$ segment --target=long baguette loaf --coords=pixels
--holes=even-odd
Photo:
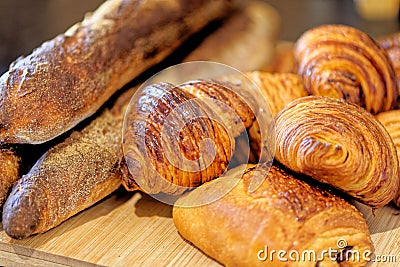
[[[14,187],[4,207],[3,214],[3,227],[7,234],[15,238],[22,238],[37,233],[42,233],[61,223],[69,217],[75,214],[98,201],[118,186],[120,177],[120,171],[117,167],[123,159],[123,153],[117,143],[121,142],[121,128],[124,111],[136,88],[133,88],[121,95],[116,101],[110,111],[105,111],[90,124],[80,132],[74,132],[71,137],[50,150],[41,159]],[[246,44],[239,39],[237,45],[242,44],[244,53],[252,53],[253,51],[244,49]],[[76,196],[82,196],[79,202],[75,200]],[[103,136],[105,131],[111,140]],[[209,46],[210,51],[215,47]],[[221,32],[221,39],[225,33]],[[212,57],[206,59],[214,61]],[[92,178],[87,181],[87,177]]]
[[[4,206],[3,217],[3,227],[7,234],[16,238],[22,238],[32,234],[46,231],[56,226],[68,218],[91,205],[109,194],[119,187],[121,180],[119,165],[121,158],[121,136],[120,132],[121,126],[120,120],[116,120],[111,112],[107,110],[81,132],[73,132],[71,136],[45,153],[33,167],[28,174],[23,176],[14,186]]]
[[[271,63],[275,52],[276,39],[278,34],[280,18],[276,10],[268,4],[262,1],[250,1],[244,9],[231,16],[224,24],[206,39],[195,51],[185,58],[185,61],[200,60],[212,60],[229,65],[242,71],[253,71],[261,69],[265,65]],[[254,53],[249,53],[245,51],[254,51]],[[209,48],[214,46],[214,50]]]
[[[227,13],[234,4],[232,0],[196,0],[190,1],[166,0],[108,0],[91,15],[87,16],[82,22],[75,25],[66,32],[43,44],[26,57],[21,57],[11,64],[9,71],[0,77],[0,142],[13,143],[40,143],[45,142],[67,131],[99,109],[106,100],[120,88],[149,67],[159,62],[181,44],[184,39],[211,21]]]

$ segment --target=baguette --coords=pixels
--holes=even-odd
[[[215,0],[211,1],[201,0],[189,1],[167,0],[150,0],[146,1],[130,0],[108,0],[93,13],[64,33],[43,44],[26,57],[21,57],[11,64],[9,71],[0,77],[0,89],[2,98],[0,102],[0,142],[11,143],[43,143],[65,132],[96,112],[117,90],[151,66],[161,61],[176,48],[191,34],[197,31],[211,21],[224,15],[234,6],[233,0]]]
[[[121,156],[121,136],[120,132],[121,126],[121,121],[115,119],[112,113],[106,109],[100,117],[95,120],[81,132],[74,132],[63,142],[52,148],[42,156],[27,174],[15,184],[4,206],[3,217],[3,228],[8,235],[15,238],[22,238],[32,234],[44,232],[56,226],[71,216],[88,207],[117,189],[121,182],[121,174],[119,167]]]
[[[349,249],[361,254],[368,251],[372,252],[372,246],[367,224],[363,216],[356,208],[340,198],[326,191],[297,179],[290,173],[275,165],[268,169],[265,165],[257,168],[249,167],[242,175],[242,171],[231,170],[229,174],[199,187],[180,198],[175,204],[173,210],[173,221],[181,236],[192,243],[208,255],[226,266],[365,266],[365,258],[360,257],[360,261],[345,252]],[[264,179],[262,184],[254,192],[248,192],[252,179]],[[315,251],[315,257],[297,257],[289,251],[297,251],[301,256],[304,251]],[[215,200],[215,194],[219,195],[236,182],[236,186],[220,199]],[[287,253],[280,256],[269,254],[273,250],[277,252],[282,250]],[[210,203],[198,207],[198,203]],[[281,256],[291,260],[279,260]],[[331,250],[333,254],[325,253]]]
[[[273,58],[275,51],[275,44],[278,33],[280,20],[279,15],[275,9],[267,3],[260,1],[250,1],[244,9],[237,12],[233,15],[218,29],[199,45],[195,51],[186,57],[184,61],[201,60],[212,60],[229,65],[241,71],[253,71],[261,69],[264,65],[269,64]],[[255,53],[249,53],[245,51],[252,51]],[[209,48],[214,46],[214,50]]]
[[[28,174],[24,176],[14,187],[3,210],[3,227],[7,234],[14,238],[22,238],[37,233],[43,233],[61,223],[71,216],[95,203],[119,186],[121,170],[127,172],[126,165],[122,162],[122,169],[117,168],[124,158],[121,147],[116,145],[121,142],[121,132],[123,115],[131,97],[135,92],[137,88],[132,88],[118,97],[111,110],[106,110],[80,132],[75,132],[67,139],[47,152],[31,170]],[[82,196],[78,202],[69,195]],[[102,136],[105,129],[109,138]],[[244,50],[249,54],[253,51]],[[80,183],[81,186],[72,186]],[[243,48],[247,45],[243,42]],[[93,160],[98,158],[103,160]],[[92,178],[87,181],[87,177]],[[213,46],[208,48],[212,50]],[[238,42],[239,46],[241,38]]]

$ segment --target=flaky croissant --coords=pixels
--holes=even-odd
[[[342,99],[352,103],[358,104],[374,114],[392,109],[396,102],[398,94],[394,69],[385,51],[373,40],[368,35],[357,29],[348,26],[340,25],[324,25],[305,32],[297,41],[295,47],[295,56],[299,66],[298,72],[302,79],[306,89],[311,95],[319,95]]]
[[[297,74],[287,73],[271,73],[259,71],[245,73],[255,84],[256,84],[267,101],[272,114],[274,116],[284,108],[287,104],[296,99],[302,97],[307,96],[308,94],[303,85],[301,80]]]
[[[161,192],[174,195],[179,194],[191,187],[197,186],[220,176],[225,172],[231,159],[235,146],[235,138],[237,137],[254,123],[255,115],[248,103],[253,101],[251,94],[245,100],[228,88],[221,84],[208,81],[195,81],[176,86],[166,83],[157,84],[146,87],[128,113],[126,129],[124,139],[124,149],[126,164],[123,168],[124,175],[123,184],[127,190],[141,189],[147,193],[156,194]],[[209,143],[202,143],[207,140],[213,142],[214,152]],[[208,98],[213,103],[203,101],[202,97]],[[134,172],[134,177],[130,174]]]
[[[393,111],[382,112],[384,113],[379,113],[376,117],[382,124],[385,128],[389,134],[396,148],[398,157],[400,160],[400,110],[391,110]],[[396,195],[394,199],[395,204],[400,207],[400,187],[399,190]]]
[[[400,33],[396,33],[389,36],[383,37],[379,39],[378,40],[379,45],[386,51],[391,61],[395,71],[397,83],[398,90],[398,94],[400,97]],[[396,106],[396,108],[400,108],[400,99],[398,99]]]
[[[276,143],[276,159],[292,170],[308,175],[319,181],[329,184],[345,192],[364,203],[374,207],[381,207],[393,199],[399,187],[399,165],[394,145],[389,135],[382,125],[369,113],[356,105],[325,97],[317,96],[309,96],[293,101],[275,117]]]
[[[302,181],[295,178],[290,174],[276,166],[272,166],[268,173],[268,167],[264,165],[259,168],[249,167],[245,172],[233,170],[227,175],[199,187],[180,198],[175,204],[173,210],[173,221],[182,237],[188,240],[208,255],[226,266],[360,266],[366,265],[366,259],[361,257],[359,261],[346,252],[356,251],[362,255],[366,252],[373,252],[367,224],[361,213],[353,206],[342,199],[327,192],[317,187],[313,187]],[[228,193],[216,201],[215,195],[229,187],[236,179],[240,179],[237,185]],[[250,193],[249,189],[252,179],[264,179],[260,187]],[[277,251],[282,250],[286,252],[282,257],[288,261],[279,260],[276,254],[271,256],[271,250]],[[302,258],[305,251],[315,252],[314,256]],[[206,202],[211,204],[199,206],[194,206],[200,202]],[[336,250],[335,254],[322,253],[329,250]],[[295,253],[289,258],[291,251],[298,252],[298,260]]]
[[[275,56],[271,63],[265,65],[261,70],[268,72],[275,73],[297,73],[297,69],[298,69],[296,60],[294,54],[294,43],[286,41],[279,41],[276,46]]]

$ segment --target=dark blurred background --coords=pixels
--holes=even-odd
[[[29,54],[33,48],[37,47],[44,41],[50,39],[59,33],[63,32],[76,22],[81,20],[86,12],[93,10],[103,2],[103,0],[9,0],[0,0],[0,75],[8,69],[8,65],[20,55]],[[332,23],[341,23],[357,27],[374,37],[385,35],[399,31],[399,19],[373,21],[365,20],[358,14],[352,0],[264,0],[275,7],[281,15],[281,28],[280,39],[295,41],[299,35],[307,29],[321,24]],[[380,0],[384,2],[389,0]]]

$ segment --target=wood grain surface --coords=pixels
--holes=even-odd
[[[97,265],[107,266],[219,266],[219,264],[205,255],[180,237],[173,224],[171,216],[172,207],[158,202],[150,197],[137,192],[129,193],[120,190],[93,207],[80,213],[47,233],[20,240],[11,239],[1,230],[0,235],[0,265],[7,266],[91,266]],[[364,213],[368,222],[377,255],[397,255],[397,263],[382,262],[369,264],[369,266],[400,266],[400,210],[390,206],[375,210],[358,203],[355,205]]]

